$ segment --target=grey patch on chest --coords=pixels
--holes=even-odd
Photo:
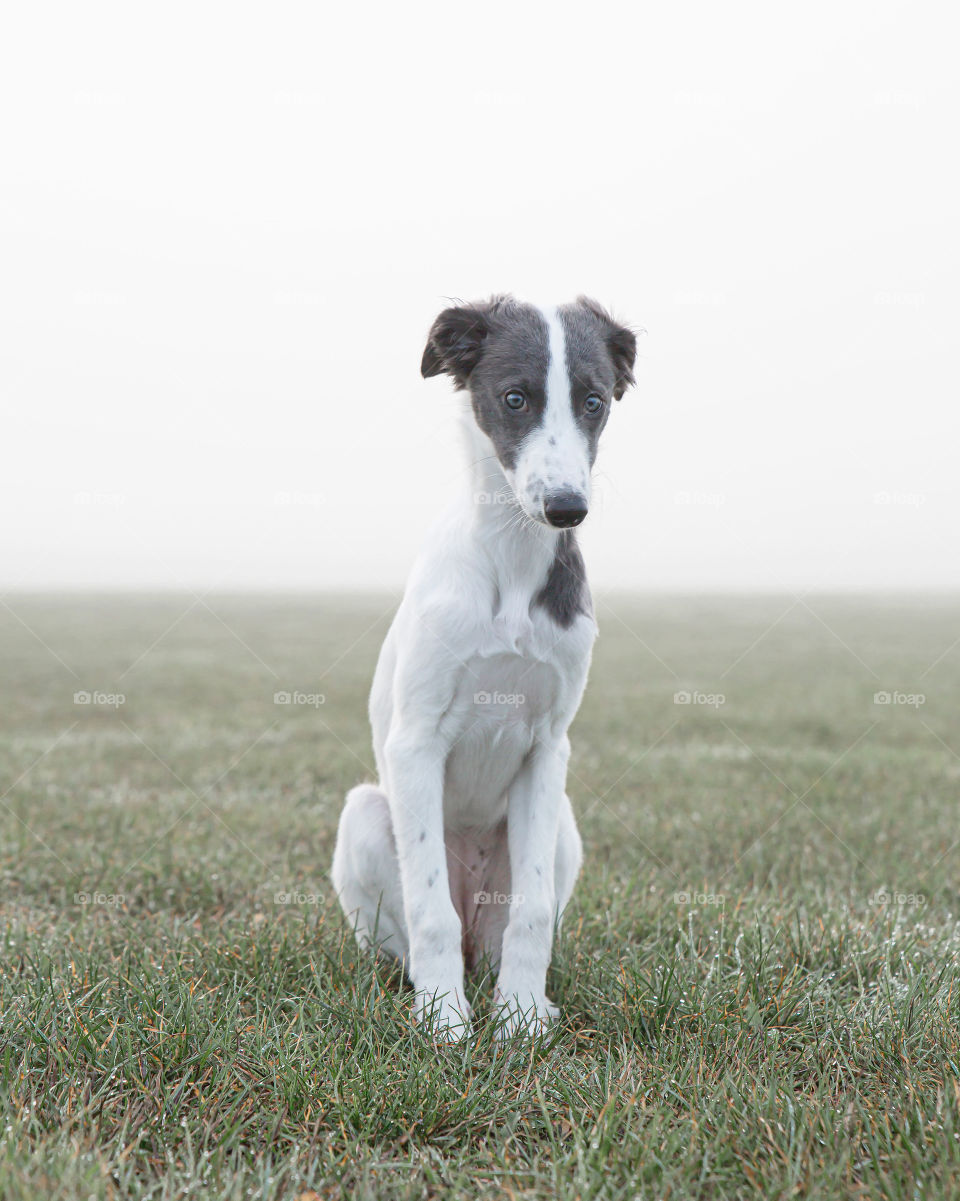
[[[573,531],[567,530],[561,533],[557,540],[555,555],[544,586],[534,598],[533,603],[543,608],[561,628],[567,629],[579,615],[588,615],[591,611],[591,601],[586,579],[585,566]]]

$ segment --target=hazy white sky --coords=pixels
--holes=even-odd
[[[434,511],[457,486],[459,445],[449,384],[418,377],[425,331],[448,297],[473,298],[501,290],[561,301],[586,291],[644,330],[637,382],[610,419],[598,464],[598,497],[583,534],[591,576],[598,585],[661,589],[958,588],[958,454],[960,439],[956,16],[948,4],[531,6],[516,3],[475,5],[19,5],[8,13],[0,71],[2,165],[0,585],[26,589],[51,586],[399,588]]]

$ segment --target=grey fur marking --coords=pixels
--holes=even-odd
[[[424,377],[444,372],[452,376],[457,388],[469,388],[474,415],[479,428],[491,439],[499,460],[508,469],[513,469],[521,442],[541,422],[546,405],[546,380],[549,364],[549,332],[541,311],[506,295],[491,300],[443,311],[432,326],[421,368]],[[526,409],[519,412],[508,410],[502,400],[509,389],[522,389],[528,402]]]
[[[587,297],[581,295],[574,304],[561,306],[559,312],[565,335],[568,367],[576,406],[578,386],[597,391],[604,396],[619,400],[627,389],[635,383],[633,372],[637,343],[635,334],[627,327],[618,324],[601,305]]]
[[[487,301],[448,308],[438,316],[430,332],[420,368],[424,377],[447,373],[458,389],[469,389],[474,416],[480,429],[491,439],[498,459],[508,471],[515,467],[518,450],[529,433],[541,423],[546,407],[546,380],[550,361],[549,331],[541,310],[508,296],[497,296]],[[610,404],[634,383],[633,370],[637,340],[632,331],[616,322],[600,304],[583,296],[557,310],[563,327],[573,415],[587,443],[591,466],[595,458],[599,438],[609,416]],[[555,554],[545,584],[531,602],[542,607],[560,627],[568,628],[578,615],[593,613],[583,560],[572,530],[566,529],[557,538]],[[506,391],[522,389],[527,402],[525,408],[514,412],[503,405]],[[593,394],[603,401],[602,410],[588,415],[583,403]]]
[[[534,604],[541,606],[561,628],[567,629],[579,615],[588,615],[593,611],[586,579],[585,566],[573,530],[563,530],[557,539],[555,556],[544,585],[534,599]]]
[[[548,328],[541,310],[507,295],[446,309],[434,320],[420,366],[424,378],[447,372],[458,389],[469,388],[474,415],[480,429],[491,439],[500,462],[510,471],[515,467],[518,449],[527,435],[541,423],[546,406],[546,381],[550,357]],[[566,345],[566,365],[571,386],[571,401],[575,418],[587,441],[592,465],[612,399],[618,399],[634,381],[632,369],[636,351],[636,338],[630,330],[617,324],[600,304],[581,295],[575,302],[558,308]],[[506,391],[517,388],[524,392],[527,402],[525,409],[511,412],[502,402]],[[593,393],[604,399],[603,412],[589,416],[584,412],[583,401]]]

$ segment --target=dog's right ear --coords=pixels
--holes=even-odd
[[[463,305],[446,309],[436,318],[430,331],[421,364],[422,377],[427,378],[443,373],[449,373],[458,389],[464,388],[480,357],[484,341],[489,333],[488,317],[484,307],[477,305]]]

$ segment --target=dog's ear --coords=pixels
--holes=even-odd
[[[604,329],[606,343],[615,371],[614,398],[619,400],[627,389],[635,384],[633,369],[636,360],[637,342],[635,333],[627,327],[620,324],[597,302],[585,296],[580,296],[577,301],[592,313],[601,323]]]
[[[633,368],[636,360],[637,340],[633,331],[614,322],[612,331],[608,337],[608,346],[617,374],[613,395],[618,400],[622,398],[624,392],[636,383]]]
[[[489,332],[489,305],[461,305],[446,309],[436,318],[430,331],[421,362],[421,373],[425,379],[445,372],[452,377],[457,388],[464,388],[480,357],[484,341]]]

